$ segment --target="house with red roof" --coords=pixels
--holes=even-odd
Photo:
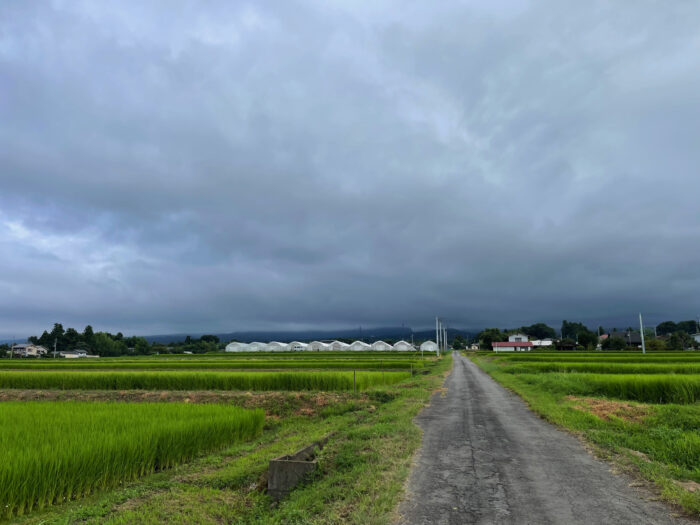
[[[493,351],[500,352],[529,351],[534,347],[533,343],[529,341],[527,335],[518,333],[510,335],[508,342],[496,342],[492,343]]]

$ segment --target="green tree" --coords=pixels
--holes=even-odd
[[[536,323],[529,326],[525,326],[521,327],[520,331],[527,335],[531,338],[538,339],[544,339],[548,338],[552,339],[556,337],[556,333],[554,329],[544,323]]]
[[[79,342],[81,342],[81,337],[79,333],[73,328],[68,328],[65,332],[63,339],[65,347],[70,350],[74,349]]]
[[[55,323],[53,328],[50,334],[51,343],[56,342],[56,347],[58,352],[66,350],[65,345],[63,338],[65,332],[61,323]]]
[[[87,325],[84,330],[82,335],[82,339],[85,344],[86,344],[88,348],[92,349],[94,345],[94,334],[93,329],[91,325]]]
[[[604,340],[602,344],[602,349],[607,350],[624,350],[627,348],[627,344],[626,340],[622,337],[618,336],[612,336]]]
[[[203,335],[200,337],[200,341],[211,343],[215,343],[215,344],[219,343],[219,339],[217,336],[213,335]]]
[[[677,330],[685,332],[689,334],[693,334],[697,332],[697,322],[694,320],[690,320],[686,321],[682,321],[677,324]]]
[[[480,348],[484,350],[488,349],[492,349],[492,343],[507,340],[507,336],[503,333],[497,328],[488,328],[479,333],[477,337],[480,343]]]
[[[93,352],[100,356],[107,357],[118,356],[127,352],[126,345],[121,341],[115,340],[110,334],[103,332],[98,332],[93,334]]]
[[[678,327],[675,322],[671,321],[666,321],[657,325],[656,329],[658,335],[666,335],[671,334],[678,331]]]
[[[578,334],[578,344],[583,346],[589,349],[593,349],[597,346],[598,342],[598,337],[595,333],[588,331],[583,331]]]
[[[666,344],[663,340],[659,339],[650,339],[649,341],[645,343],[647,349],[653,351],[661,351],[666,349]]]
[[[669,336],[667,342],[667,346],[669,350],[683,350],[692,346],[693,340],[688,333],[684,331],[678,330]]]
[[[134,346],[134,353],[141,355],[147,355],[150,351],[150,347],[146,339],[142,337],[137,337]]]
[[[457,350],[461,350],[466,348],[466,341],[464,337],[460,334],[456,334],[454,338],[453,343],[453,348]]]

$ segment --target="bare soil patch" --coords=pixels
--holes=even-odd
[[[278,417],[292,413],[305,416],[314,416],[325,407],[358,398],[349,393],[319,392],[315,393],[293,392],[233,392],[211,391],[154,391],[132,390],[113,391],[51,390],[9,389],[0,391],[0,401],[100,401],[135,402],[168,402],[201,403],[228,403],[247,408],[262,408],[268,417]],[[366,396],[362,395],[359,400],[367,401]]]
[[[651,412],[650,406],[646,404],[634,404],[629,402],[585,397],[580,397],[569,395],[566,399],[577,403],[573,408],[586,411],[595,415],[605,420],[610,420],[611,415],[632,423],[641,423]]]

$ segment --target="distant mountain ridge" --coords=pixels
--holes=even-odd
[[[379,327],[364,329],[357,328],[351,329],[326,330],[280,331],[247,331],[224,333],[213,333],[223,342],[228,342],[233,340],[244,342],[261,341],[259,342],[278,341],[287,342],[297,340],[303,342],[315,340],[324,340],[342,338],[350,338],[356,340],[366,340],[373,341],[379,339],[406,340],[410,342],[412,335],[414,341],[435,340],[435,330],[428,330],[414,331],[406,327]],[[154,342],[164,344],[184,341],[188,335],[194,338],[200,337],[204,333],[190,333],[188,334],[168,334],[144,336],[149,343]],[[460,334],[467,338],[475,337],[475,333],[457,329],[448,329],[448,339],[452,339],[455,335]]]

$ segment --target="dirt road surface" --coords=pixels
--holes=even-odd
[[[399,508],[399,524],[560,524],[564,525],[629,524],[687,524],[696,522],[672,516],[668,507],[658,501],[650,501],[651,494],[639,488],[630,487],[631,480],[624,476],[612,474],[609,465],[588,453],[577,439],[535,416],[519,398],[502,387],[466,358],[454,352],[454,366],[445,384],[448,392],[435,394],[430,404],[416,419],[424,431],[423,442],[409,480],[406,498]]]

